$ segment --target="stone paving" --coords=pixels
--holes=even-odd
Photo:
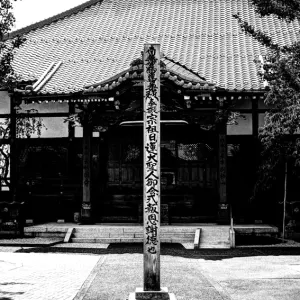
[[[9,239],[1,238],[0,241],[0,247],[5,245],[10,246],[15,246],[13,245],[20,246],[30,246],[34,245],[43,246],[50,246],[59,243],[63,242],[63,239],[61,238],[40,238],[37,237],[33,238],[13,238]]]
[[[47,248],[25,247],[0,247],[0,300],[125,300],[136,287],[141,287],[143,278],[143,256],[139,245],[116,245],[112,247],[87,249],[78,249],[78,251],[84,250],[84,255],[72,252],[77,249],[57,246]],[[182,247],[176,248],[163,248],[161,259],[161,286],[167,286],[170,292],[175,293],[177,300],[281,300],[300,300],[300,250],[295,248],[269,249],[264,248],[252,249],[218,250],[187,250]],[[39,253],[46,251],[53,252],[61,249],[66,253]]]
[[[161,256],[161,280],[162,286],[168,287],[170,292],[175,294],[177,300],[265,300],[300,300],[300,260],[299,256],[280,257],[274,256],[263,257],[265,256],[231,258],[224,256],[218,259],[193,259],[181,257],[165,256]],[[108,256],[97,273],[84,295],[80,300],[124,300],[124,296],[128,296],[129,292],[133,292],[135,288],[142,286],[142,254],[124,254],[122,255],[112,255]]]
[[[237,257],[220,260],[212,260],[198,261],[199,266],[205,275],[215,287],[218,287],[229,295],[232,300],[294,300],[300,300],[300,256],[283,256],[272,255],[268,256],[263,256]]]
[[[99,259],[99,256],[88,255],[43,254],[37,253],[16,253],[0,252],[0,300],[72,300],[75,296],[90,273]]]
[[[128,297],[130,292],[134,292],[137,287],[143,287],[143,256],[139,254],[125,254],[121,255],[111,255],[106,258],[90,286],[87,290],[82,300],[124,300]],[[180,258],[161,256],[161,280],[162,286],[168,287],[170,292],[175,294],[177,300],[206,300],[210,299],[219,300],[231,300],[221,289],[217,289],[210,283],[194,261]]]

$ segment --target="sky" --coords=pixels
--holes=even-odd
[[[55,15],[88,1],[89,0],[19,0],[13,3],[14,7],[13,13],[16,19],[15,25],[12,29],[13,31],[27,26]]]

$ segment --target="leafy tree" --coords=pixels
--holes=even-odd
[[[276,15],[278,18],[287,20],[288,21],[292,21],[295,19],[300,17],[300,1],[298,0],[251,0],[252,3],[255,7],[256,12],[262,16]]]
[[[14,83],[16,82],[16,76],[12,67],[12,62],[14,55],[15,49],[19,48],[24,41],[24,37],[17,36],[12,39],[6,39],[9,37],[9,33],[15,21],[15,18],[12,12],[13,7],[12,3],[18,0],[0,0],[0,83],[2,87],[7,87],[12,88]]]
[[[295,172],[297,172],[297,166],[300,166],[300,140],[296,138],[300,127],[300,42],[295,42],[291,45],[280,45],[273,42],[272,37],[261,31],[256,29],[253,25],[245,22],[239,14],[233,16],[238,20],[242,29],[269,49],[260,72],[261,78],[268,83],[265,102],[270,108],[269,112],[266,114],[264,127],[260,129],[259,136],[262,146],[262,162],[259,169],[259,177],[254,190],[254,198],[261,190],[266,190],[273,186],[277,176],[283,169],[283,163],[289,162]],[[273,15],[286,22],[292,22],[296,20],[300,20],[300,0],[251,0],[256,12],[262,17]]]
[[[16,134],[17,138],[29,138],[36,133],[40,138],[42,129],[45,126],[41,117],[30,117],[30,113],[37,113],[38,111],[34,109],[29,109],[31,110],[27,110],[27,116],[19,118],[16,118]],[[10,182],[8,178],[9,177],[10,159],[10,148],[8,144],[0,144],[0,177],[6,186],[10,187]],[[3,120],[5,121],[0,122],[0,136],[4,141],[10,139],[10,120],[11,119],[7,118]],[[18,107],[15,109],[20,110],[20,108]]]
[[[12,39],[9,39],[9,33],[15,21],[12,11],[13,7],[12,5],[15,0],[0,0],[0,86],[1,90],[7,90],[12,91],[16,87],[16,83],[18,79],[13,69],[12,64],[15,52],[25,40],[23,37],[18,36]],[[10,127],[11,129],[10,119],[6,119],[0,123],[0,177],[5,184],[9,187],[8,174],[9,176],[10,154],[10,149],[9,145],[6,141],[10,136]],[[27,137],[34,131],[40,132],[41,120],[32,120],[28,118],[23,119],[19,118],[17,121],[17,133],[20,137],[27,136]]]

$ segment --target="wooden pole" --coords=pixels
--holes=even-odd
[[[144,127],[143,125],[144,132],[144,189],[143,193],[144,227],[144,291],[160,291],[160,201],[160,44],[144,44]]]
[[[92,129],[89,123],[88,107],[85,103],[84,110],[85,116],[83,126],[83,156],[82,154],[83,160],[83,198],[81,210],[81,218],[82,222],[87,223],[92,222],[91,209],[91,150]]]
[[[285,169],[284,186],[284,193],[283,210],[283,227],[282,236],[284,240],[285,238],[285,224],[286,220],[285,222],[286,216],[286,204],[287,188],[287,162],[285,162]]]

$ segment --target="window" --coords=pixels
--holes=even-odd
[[[250,114],[242,114],[241,116],[237,118],[236,123],[237,121],[237,124],[229,125],[227,125],[227,135],[251,135],[252,133],[252,115]]]
[[[265,113],[261,113],[260,115],[259,113],[258,120],[258,126],[259,128],[264,126],[265,120]]]
[[[83,136],[83,127],[77,127],[79,126],[75,127],[75,138],[82,138]]]
[[[205,160],[209,157],[211,152],[213,151],[213,147],[210,145],[206,143],[196,143],[186,144],[180,143],[177,145],[178,153],[178,157],[180,160],[189,161],[200,161]]]
[[[9,114],[10,112],[10,98],[7,91],[0,91],[0,114]]]
[[[40,131],[40,138],[57,138],[68,137],[68,122],[64,122],[65,117],[39,117],[37,118],[20,118],[18,122],[19,126],[18,130],[19,134],[18,133],[18,138],[30,137],[31,138],[38,138],[39,136],[38,131]],[[39,127],[36,122],[41,122]]]

